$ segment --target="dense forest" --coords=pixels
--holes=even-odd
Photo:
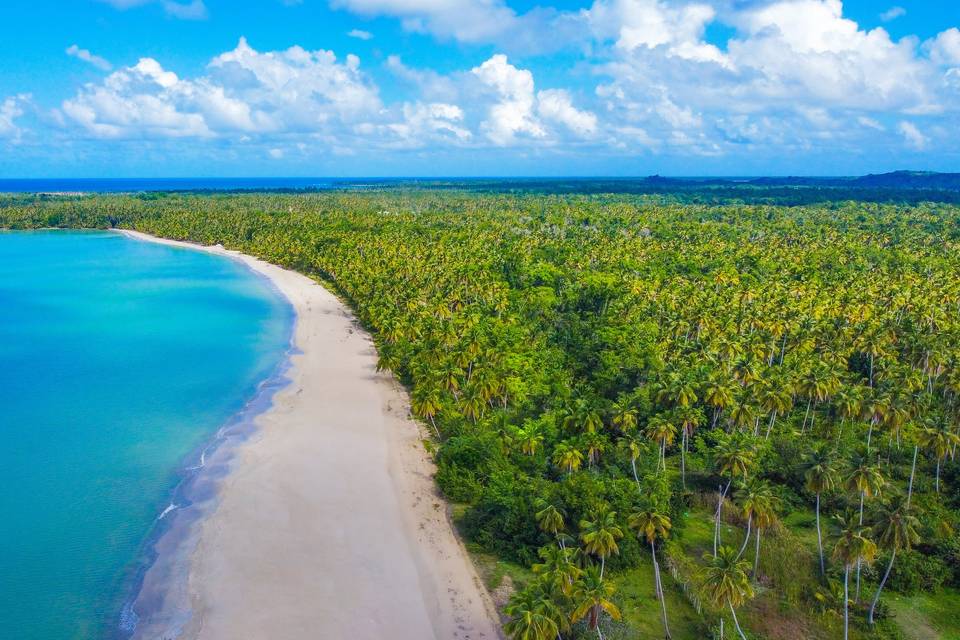
[[[0,198],[0,227],[133,228],[160,236],[228,246],[318,278],[348,302],[375,339],[381,368],[392,371],[410,390],[413,412],[433,431],[438,486],[454,506],[455,519],[494,592],[502,595],[505,632],[510,638],[955,638],[960,637],[960,468],[955,459],[960,438],[960,208],[947,203],[884,204],[849,201],[794,206],[682,202],[682,195],[483,193],[448,190],[387,189],[300,194],[163,194]]]

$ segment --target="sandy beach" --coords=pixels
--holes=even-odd
[[[181,599],[188,605],[189,615],[154,619],[139,626],[135,637],[217,640],[362,640],[493,639],[501,637],[494,606],[448,519],[447,506],[438,495],[432,479],[433,464],[422,443],[427,433],[410,418],[406,393],[391,376],[375,372],[376,354],[372,341],[337,298],[308,277],[220,247],[202,247],[124,231],[130,237],[208,251],[237,259],[268,278],[286,296],[296,311],[295,348],[287,375],[291,382],[274,396],[272,408],[255,418],[256,430],[234,452],[229,471],[219,484],[212,512],[198,523],[185,557],[183,582],[165,597],[171,602]]]

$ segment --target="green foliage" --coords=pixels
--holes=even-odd
[[[911,595],[921,592],[928,593],[937,593],[951,576],[951,570],[940,558],[923,554],[916,550],[906,550],[898,553],[894,569],[889,580],[889,588],[902,594]]]
[[[531,581],[513,609],[518,626],[535,634],[566,626],[574,609],[586,617],[573,628],[613,624],[589,600],[617,601],[606,589],[625,575],[650,575],[649,547],[628,530],[630,515],[655,508],[673,524],[664,553],[679,576],[712,571],[708,602],[745,607],[785,606],[809,628],[837,630],[829,613],[810,615],[827,586],[820,582],[815,503],[823,521],[848,510],[856,515],[857,535],[881,548],[876,567],[862,567],[862,601],[873,597],[893,549],[898,549],[888,589],[927,592],[959,580],[957,542],[960,469],[955,459],[960,386],[960,208],[947,204],[812,203],[808,195],[726,185],[725,190],[748,190],[752,205],[729,201],[710,189],[656,197],[621,194],[520,194],[388,189],[321,193],[48,197],[0,195],[0,227],[120,227],[239,250],[321,280],[349,304],[377,344],[379,364],[411,388],[412,412],[435,432],[438,488],[465,510],[459,524],[472,547],[528,567],[539,561],[543,545],[579,548],[604,511],[624,534],[604,560],[612,577],[580,588],[580,602],[566,601]],[[723,561],[713,558],[715,508],[728,482],[719,516]],[[563,531],[543,528],[537,516],[549,505],[562,517]],[[747,526],[762,530],[758,572],[753,571],[756,538],[746,538]],[[837,564],[863,554],[846,544]],[[796,197],[801,207],[762,205]],[[577,556],[587,572],[601,557]],[[698,598],[690,578],[683,580],[688,598]],[[882,615],[890,597],[884,593],[876,612]],[[914,446],[918,461],[911,492]],[[662,600],[673,610],[677,594]]]

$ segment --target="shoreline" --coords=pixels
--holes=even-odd
[[[134,605],[149,605],[132,638],[172,637],[189,640],[337,638],[409,640],[491,640],[502,637],[497,612],[448,516],[448,507],[435,489],[433,462],[423,446],[424,428],[410,417],[406,391],[388,374],[376,373],[376,354],[372,341],[339,299],[308,277],[234,251],[153,237],[139,232],[120,230],[126,237],[205,251],[237,260],[269,280],[295,310],[292,346],[280,375],[287,384],[273,391],[270,406],[254,416],[252,430],[231,446],[209,493],[209,511],[186,525],[187,532],[174,541],[162,532],[154,545],[159,559],[147,569]],[[184,515],[180,509],[171,512],[174,518]]]

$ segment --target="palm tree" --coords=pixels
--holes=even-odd
[[[556,537],[560,549],[564,547],[563,541],[560,534],[563,532],[565,525],[563,512],[553,505],[548,504],[544,504],[541,509],[536,512],[535,516],[541,530]]]
[[[645,432],[648,438],[658,443],[660,452],[660,464],[663,470],[666,471],[665,458],[666,447],[674,441],[677,431],[677,427],[671,422],[667,416],[662,414],[652,417],[649,421],[646,427]]]
[[[714,449],[713,454],[714,464],[716,471],[721,477],[729,476],[726,486],[721,488],[718,493],[718,500],[715,517],[714,543],[713,547],[715,556],[719,545],[719,532],[722,506],[733,480],[739,477],[746,480],[756,463],[755,448],[751,442],[744,437],[728,436],[719,440]]]
[[[909,550],[913,545],[918,543],[920,538],[918,533],[919,521],[909,511],[909,503],[899,498],[895,498],[882,506],[877,515],[873,530],[877,541],[880,547],[890,552],[890,561],[879,585],[870,607],[868,617],[870,625],[874,624],[874,613],[882,591],[893,567],[897,552],[901,549]]]
[[[637,425],[637,410],[634,408],[633,403],[629,398],[622,398],[613,404],[611,411],[611,423],[625,433],[632,431]]]
[[[707,562],[707,566],[704,571],[702,581],[704,592],[713,605],[719,609],[728,608],[730,612],[737,631],[742,640],[746,640],[746,636],[740,626],[735,610],[753,597],[753,590],[747,574],[749,563],[737,559],[737,553],[735,549],[722,544],[714,557],[704,553],[704,558]]]
[[[411,408],[414,414],[420,417],[428,419],[435,432],[438,439],[440,439],[440,433],[435,422],[435,416],[442,408],[440,392],[436,388],[425,385],[418,385],[411,397]]]
[[[561,442],[554,447],[552,458],[553,464],[565,470],[568,474],[577,470],[581,467],[583,460],[583,454],[574,446],[566,442]]]
[[[572,592],[573,587],[582,573],[577,561],[580,551],[576,548],[553,547],[551,544],[538,549],[538,554],[542,562],[534,564],[532,568],[534,573],[553,583],[562,593],[569,596]]]
[[[623,532],[616,521],[616,513],[604,507],[598,510],[593,520],[584,520],[580,522],[581,533],[580,537],[586,552],[597,556],[601,559],[600,576],[602,580],[605,564],[605,558],[611,555],[619,553],[617,541],[623,537]]]
[[[638,491],[642,492],[636,466],[636,462],[642,452],[641,443],[636,434],[630,434],[620,439],[619,444],[623,449],[627,451],[630,457],[631,468]]]
[[[846,481],[846,488],[851,491],[857,491],[859,495],[859,507],[858,526],[864,526],[864,503],[866,497],[873,497],[879,494],[885,484],[885,480],[880,470],[879,465],[873,462],[869,457],[858,454],[854,454],[849,467],[849,471]],[[857,563],[855,601],[859,601],[861,581],[861,563]]]
[[[541,583],[535,583],[530,587],[514,594],[504,611],[509,618],[503,628],[511,640],[553,640],[559,637],[561,630],[566,624],[563,613]]]
[[[683,488],[686,489],[686,454],[690,439],[693,435],[696,428],[700,426],[703,416],[701,411],[692,407],[684,407],[677,410],[677,418],[680,424],[682,438],[681,449],[681,479]]]
[[[766,482],[754,479],[746,483],[735,495],[740,505],[741,511],[747,518],[747,528],[746,535],[738,554],[737,560],[743,555],[750,537],[752,523],[756,522],[756,541],[753,574],[756,575],[759,559],[760,539],[761,531],[770,527],[776,522],[776,510],[779,504],[779,498],[774,494],[772,486]]]
[[[544,441],[544,437],[537,425],[531,422],[525,425],[522,429],[518,430],[516,441],[520,444],[521,450],[525,455],[534,456]]]
[[[604,611],[617,621],[621,618],[620,612],[611,599],[615,589],[612,584],[603,581],[602,577],[595,566],[590,566],[575,585],[573,592],[574,609],[571,615],[571,622],[576,622],[588,616],[588,625],[591,630],[596,630],[598,637],[602,640],[603,636],[599,626],[600,614]]]
[[[857,524],[852,517],[838,518],[841,529],[839,538],[834,548],[832,556],[834,560],[842,562],[844,566],[844,640],[849,638],[849,575],[852,567],[857,566],[861,563],[872,564],[876,554],[877,548],[875,543],[866,537],[867,530]]]
[[[921,430],[919,434],[919,444],[933,452],[936,458],[936,464],[935,487],[938,494],[940,493],[940,476],[941,464],[944,458],[949,455],[952,449],[960,439],[956,434],[952,432],[950,427],[946,422],[941,420],[934,425]]]
[[[807,489],[816,495],[816,524],[821,577],[825,576],[825,566],[820,518],[820,510],[821,494],[830,491],[836,486],[836,474],[833,464],[834,453],[823,444],[811,450],[808,454],[805,461],[805,479]]]
[[[665,602],[656,551],[656,542],[658,538],[665,539],[669,534],[672,525],[669,517],[655,509],[648,509],[632,514],[628,520],[628,526],[636,532],[637,537],[644,537],[650,546],[654,572],[655,592],[661,606],[662,619],[666,639],[671,638],[668,623]]]

